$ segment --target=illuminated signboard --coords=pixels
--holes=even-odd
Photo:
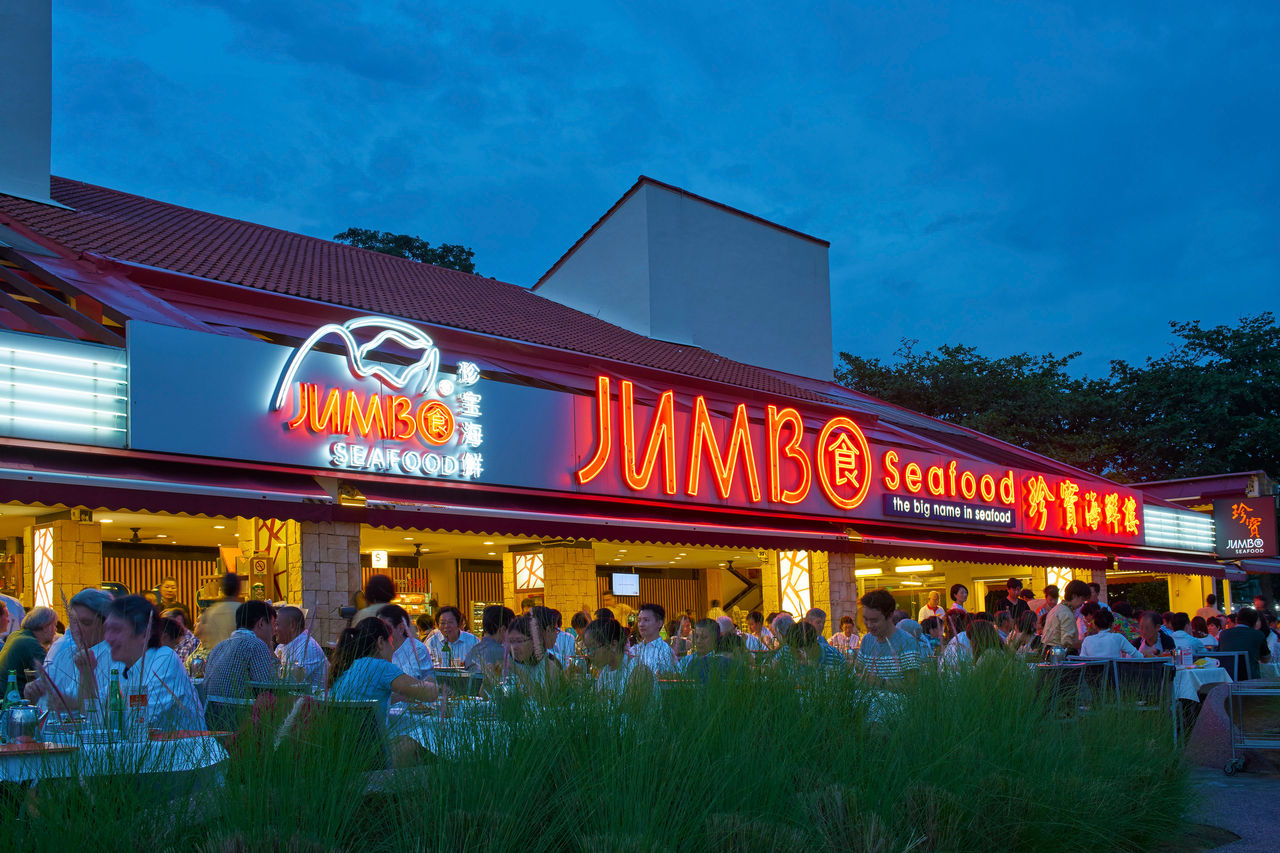
[[[1280,539],[1277,535],[1276,508],[1274,495],[1254,498],[1242,498],[1218,500],[1213,502],[1217,556],[1222,559],[1233,559],[1247,557],[1268,557],[1280,554]]]
[[[335,468],[428,477],[478,479],[484,471],[482,410],[483,396],[476,390],[482,376],[476,363],[460,360],[453,375],[441,372],[441,354],[430,336],[410,324],[390,318],[364,317],[319,327],[294,352],[282,370],[271,399],[270,411],[283,416],[283,429],[305,439],[311,436],[327,442],[329,464]],[[336,338],[344,352],[347,367],[357,386],[322,376],[318,381],[308,381],[307,361],[319,343],[328,338]],[[412,353],[407,364],[377,359],[378,353],[394,347],[397,354]]]
[[[764,403],[753,408],[744,403],[714,404],[699,394],[680,401],[673,390],[660,391],[652,401],[638,401],[634,382],[600,375],[590,413],[578,412],[579,428],[591,430],[591,445],[573,474],[583,490],[746,506],[763,506],[855,518],[913,520],[932,525],[953,526],[1093,541],[1140,544],[1144,541],[1141,495],[1104,480],[1065,476],[998,466],[967,458],[941,456],[868,441],[862,428],[850,417],[838,415],[819,421],[805,417],[794,408]]]
[[[125,350],[118,348],[29,334],[0,331],[0,435],[81,444],[123,447],[126,441],[128,372]]]

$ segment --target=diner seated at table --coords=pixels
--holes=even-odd
[[[178,608],[171,608],[161,610],[161,616],[172,620],[181,628],[181,634],[173,647],[176,654],[185,663],[200,645],[200,640],[190,629],[191,625],[190,618],[185,610]]]
[[[922,635],[929,647],[929,656],[935,659],[939,655],[944,644],[944,636],[943,619],[936,617],[928,617],[921,623]]]
[[[1260,677],[1260,664],[1272,661],[1266,635],[1258,629],[1258,612],[1252,608],[1245,607],[1236,612],[1238,626],[1221,631],[1219,635],[1219,652],[1245,652],[1249,679],[1256,679]]]
[[[547,651],[556,657],[562,666],[568,668],[574,653],[575,645],[575,637],[563,629],[562,614],[557,608],[546,608],[553,623],[552,630],[554,639],[546,644]]]
[[[67,633],[51,646],[42,664],[53,686],[46,679],[38,678],[24,687],[24,697],[49,710],[51,698],[55,709],[74,709],[79,707],[80,681],[80,669],[74,664],[75,657],[82,647],[91,649],[95,657],[110,658],[110,649],[103,639],[104,621],[112,601],[111,595],[104,590],[89,588],[76,593],[67,604],[69,623]],[[67,702],[56,701],[59,692]]]
[[[1262,630],[1267,639],[1267,644],[1272,664],[1280,659],[1280,629],[1278,629],[1276,616],[1266,611],[1258,611],[1259,620],[1257,626],[1259,630]]]
[[[276,623],[275,607],[264,601],[251,599],[239,605],[235,613],[235,628],[230,636],[209,651],[204,672],[205,695],[209,697],[252,698],[250,682],[273,682],[279,678],[280,667],[272,646]]]
[[[947,615],[947,624],[951,637],[941,651],[940,662],[944,667],[954,667],[965,661],[972,659],[970,639],[967,632],[972,620],[972,615],[965,611],[953,608]]]
[[[92,685],[89,697],[95,700],[99,709],[105,710],[113,669],[120,671],[120,685],[125,697],[147,694],[147,727],[167,731],[197,731],[205,729],[203,705],[182,663],[174,651],[161,645],[159,635],[160,625],[153,606],[142,596],[127,595],[112,601],[103,626],[103,636],[110,650],[108,656],[97,656],[92,651],[77,655],[77,665],[81,667],[81,688]],[[82,702],[87,696],[82,690]]]
[[[996,661],[1007,659],[1008,652],[993,622],[987,619],[973,619],[970,624],[967,633],[970,640],[970,649],[974,663],[984,667],[992,665]]]
[[[1139,616],[1139,633],[1141,641],[1138,647],[1140,654],[1145,657],[1170,656],[1176,647],[1172,637],[1160,630],[1160,624],[1161,614],[1155,611],[1149,610],[1142,612]]]
[[[763,614],[757,610],[752,610],[747,615],[747,635],[744,639],[745,648],[749,651],[764,651],[773,647],[773,638],[765,624]]]
[[[1080,652],[1081,657],[1098,658],[1126,658],[1143,656],[1121,633],[1111,631],[1115,618],[1111,611],[1100,610],[1091,617],[1096,630],[1083,640]]]
[[[463,617],[461,611],[455,606],[447,605],[440,608],[436,616],[438,633],[426,640],[425,644],[430,652],[435,667],[462,667],[470,650],[479,642],[477,637],[463,629]]]
[[[921,667],[918,643],[904,631],[899,631],[889,618],[896,607],[892,594],[883,588],[868,592],[859,599],[868,633],[861,639],[855,671],[873,685],[891,687],[913,680],[918,674]]]
[[[434,671],[430,653],[426,646],[414,636],[408,614],[400,605],[386,604],[377,610],[376,616],[384,622],[391,631],[390,641],[393,649],[392,662],[398,666],[403,672],[420,681],[434,681]]]
[[[1214,616],[1205,620],[1206,630],[1206,636],[1203,640],[1207,648],[1214,650],[1218,650],[1218,637],[1221,631],[1225,626],[1225,621],[1223,617]]]
[[[536,621],[539,608],[535,607],[530,615],[515,617],[507,628],[506,642],[510,664],[510,674],[514,676],[522,691],[543,700],[560,688],[563,677],[563,668],[555,657],[546,653],[543,638],[543,632]]]
[[[516,615],[510,608],[497,604],[489,604],[482,610],[482,636],[479,641],[467,654],[464,665],[469,671],[491,677],[498,677],[501,672],[505,656],[505,644],[507,628]]]
[[[722,637],[719,619],[701,619],[694,623],[692,634],[692,651],[678,662],[678,672],[687,678],[696,680],[705,685],[712,680],[719,680],[727,674],[732,665],[731,661],[725,656],[718,654],[718,645]]]
[[[619,702],[623,708],[642,711],[661,700],[656,675],[637,659],[626,653],[626,638],[621,626],[615,619],[594,619],[584,631],[584,647],[592,665],[597,671],[595,686],[597,692]]]
[[[1037,633],[1037,626],[1039,618],[1035,612],[1029,610],[1020,614],[1016,621],[1014,629],[1009,635],[1005,643],[1014,654],[1025,654],[1037,652],[1040,648],[1040,639]]]
[[[994,625],[1002,642],[1006,642],[1015,629],[1016,625],[1013,611],[1009,609],[996,611]],[[1019,617],[1025,613],[1030,613],[1029,609],[1025,609],[1017,612]]]
[[[434,682],[425,682],[403,672],[392,660],[391,629],[378,617],[368,617],[340,634],[329,675],[330,693],[332,698],[342,701],[377,701],[384,720],[388,714],[392,693],[422,702],[435,701],[441,692]]]
[[[922,661],[932,657],[933,647],[924,636],[921,624],[911,619],[906,619],[896,623],[896,627],[901,631],[906,631],[911,637],[917,641],[919,654]]]
[[[1208,627],[1206,619],[1200,616],[1196,616],[1191,619],[1189,632],[1194,638],[1200,640],[1208,651],[1212,651],[1216,649],[1217,645],[1216,637],[1212,636],[1208,633]]]
[[[26,673],[45,660],[48,648],[56,631],[57,613],[50,607],[36,607],[25,613],[19,629],[10,633],[0,649],[0,678],[7,678],[8,673],[14,673],[20,692],[27,682]]]
[[[660,676],[664,673],[675,673],[677,666],[676,657],[670,646],[661,639],[660,633],[665,617],[665,610],[662,605],[654,603],[642,603],[639,608],[636,617],[636,627],[639,634],[639,642],[631,648],[630,653],[638,657],[647,667]]]
[[[1198,657],[1203,655],[1207,650],[1203,642],[1190,634],[1187,630],[1190,626],[1190,618],[1186,612],[1178,612],[1171,615],[1169,623],[1171,630],[1171,636],[1177,648],[1190,650],[1193,655]]]
[[[329,662],[322,649],[305,625],[305,616],[302,610],[295,606],[286,605],[277,610],[275,655],[280,662],[281,677],[287,680],[310,684],[315,693],[322,692],[327,681]]]

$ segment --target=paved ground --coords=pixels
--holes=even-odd
[[[1265,774],[1242,772],[1228,778],[1220,769],[1196,768],[1192,770],[1192,783],[1200,799],[1189,817],[1192,822],[1224,828],[1240,836],[1240,840],[1213,848],[1213,853],[1276,853],[1280,848],[1280,774]]]

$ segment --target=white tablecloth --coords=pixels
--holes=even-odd
[[[1205,685],[1228,682],[1232,681],[1228,673],[1221,666],[1212,668],[1176,668],[1173,685],[1173,694],[1175,699],[1185,699],[1200,702],[1199,688]]]
[[[1262,680],[1269,681],[1280,681],[1280,662],[1260,664],[1260,676]]]
[[[98,744],[77,744],[76,750],[49,755],[35,754],[0,754],[0,781],[19,782],[54,778],[87,777],[130,774],[167,773],[207,768],[219,764],[227,758],[227,752],[216,738],[209,737],[195,737],[169,741],[149,741],[133,743]]]

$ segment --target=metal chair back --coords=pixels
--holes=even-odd
[[[205,723],[208,730],[215,731],[236,732],[248,720],[252,712],[253,700],[244,698],[220,696],[209,696],[205,703]]]
[[[1243,651],[1208,651],[1199,657],[1209,658],[1217,660],[1233,681],[1243,681],[1255,677],[1249,671],[1249,663],[1247,653]]]
[[[1140,706],[1159,708],[1167,705],[1174,672],[1167,658],[1134,658],[1113,660],[1116,693],[1120,701]]]

